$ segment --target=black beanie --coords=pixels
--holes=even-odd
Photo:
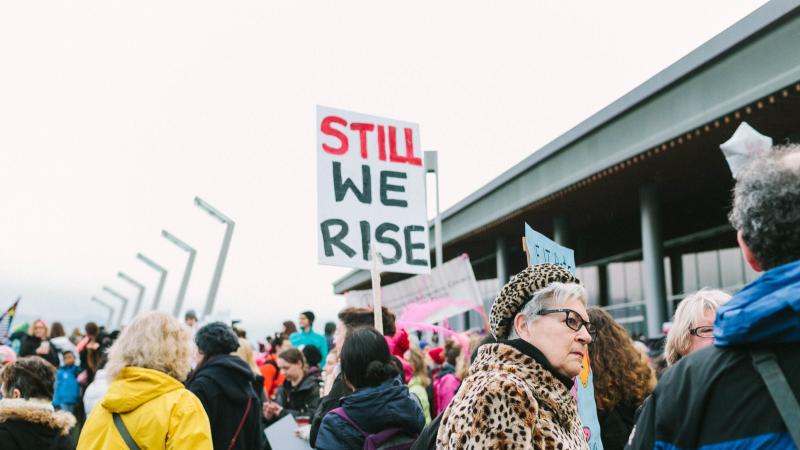
[[[195,341],[200,351],[207,356],[222,354],[229,354],[235,351],[239,348],[239,342],[238,338],[231,327],[222,322],[214,322],[206,325],[199,329],[195,336]]]
[[[301,314],[307,317],[310,323],[313,324],[315,319],[315,316],[313,312],[311,311],[305,311],[301,313]]]

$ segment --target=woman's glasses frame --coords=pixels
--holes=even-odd
[[[558,313],[564,313],[565,317],[562,322],[570,329],[577,332],[580,331],[581,327],[585,327],[587,331],[594,340],[597,335],[597,331],[594,325],[590,322],[584,320],[578,312],[571,309],[545,309],[538,312],[537,315],[546,315]]]
[[[689,331],[690,334],[700,338],[713,338],[713,326],[698,326],[700,327],[690,328]]]

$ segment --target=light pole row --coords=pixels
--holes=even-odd
[[[203,313],[204,318],[212,312],[234,228],[235,222],[199,197],[195,197],[194,202],[196,206],[202,209],[227,226],[226,228]],[[189,253],[173,311],[175,317],[179,317],[185,298],[186,292],[193,267],[197,251],[185,242],[166,230],[162,230],[160,235],[182,250]],[[150,310],[158,309],[168,270],[141,253],[137,253],[137,259],[159,273],[159,280]],[[139,313],[146,288],[145,285],[120,271],[117,276],[138,289],[137,298],[132,317],[134,317]],[[103,286],[103,290],[122,302],[122,306],[117,322],[117,328],[120,328],[127,308],[128,299],[108,286]],[[96,297],[91,299],[109,310],[109,316],[106,326],[110,328],[115,309],[111,305]]]

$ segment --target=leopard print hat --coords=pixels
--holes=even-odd
[[[505,338],[509,333],[513,319],[535,292],[554,282],[571,283],[580,283],[579,279],[562,266],[550,263],[544,263],[527,267],[519,273],[511,277],[510,281],[503,287],[491,306],[490,315],[490,323],[493,335],[499,339]]]

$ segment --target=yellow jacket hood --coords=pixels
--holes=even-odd
[[[101,403],[104,408],[113,413],[126,413],[159,396],[183,388],[183,384],[166,374],[155,370],[136,367],[127,367],[122,369],[118,377],[110,384],[107,392]]]

